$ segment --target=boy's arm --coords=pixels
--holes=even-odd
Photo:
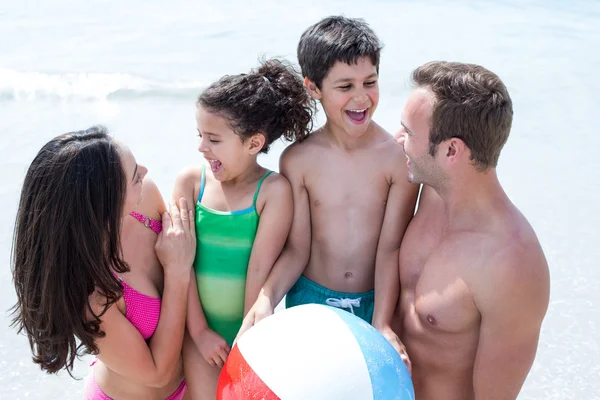
[[[244,317],[258,298],[259,293],[284,246],[291,227],[293,215],[293,206],[292,191],[288,180],[280,174],[271,174],[263,185],[258,199],[259,203],[264,199],[260,212],[260,219],[248,266],[244,306]]]
[[[383,334],[401,355],[410,367],[404,347],[390,326],[398,300],[400,283],[399,278],[399,251],[403,236],[414,213],[418,191],[418,185],[414,185],[408,182],[404,153],[400,150],[401,154],[395,154],[396,161],[388,196],[384,217],[376,254],[375,275],[375,303],[373,321],[373,326]]]
[[[299,157],[297,145],[292,145],[285,150],[280,159],[280,171],[289,181],[292,189],[293,207],[293,215],[291,229],[283,250],[272,269],[265,283],[259,293],[258,298],[244,319],[238,337],[257,322],[273,313],[276,306],[299,278],[308,263],[310,255],[311,234],[309,201],[307,192],[300,167],[302,159]]]

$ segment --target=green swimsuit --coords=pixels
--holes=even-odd
[[[247,269],[258,225],[259,219],[256,209],[256,202],[261,185],[264,180],[272,171],[267,172],[258,182],[252,206],[244,210],[229,212],[218,211],[208,208],[201,204],[205,183],[205,165],[203,165],[200,191],[196,205],[195,225],[197,238],[196,256],[194,266],[199,296],[206,319],[208,327],[220,335],[231,345],[241,326],[243,318]]]

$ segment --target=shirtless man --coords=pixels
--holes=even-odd
[[[506,88],[497,75],[479,66],[459,63],[433,62],[419,67],[413,74],[415,89],[410,96],[403,111],[402,126],[397,139],[406,152],[409,182],[425,184],[417,212],[405,233],[400,252],[400,273],[401,289],[397,330],[410,356],[416,399],[423,400],[516,399],[535,357],[541,325],[549,302],[549,273],[547,263],[535,233],[525,218],[511,202],[498,181],[496,167],[501,150],[508,137],[513,117],[512,103]]]
[[[394,138],[371,119],[379,101],[378,70],[381,45],[372,30],[363,21],[341,17],[329,17],[308,28],[303,34],[298,47],[298,57],[308,92],[320,101],[327,116],[326,124],[303,141],[289,146],[281,157],[280,169],[293,186],[294,214],[290,235],[283,251],[261,291],[257,301],[245,318],[240,334],[261,319],[273,313],[275,307],[287,293],[286,307],[309,303],[318,303],[343,308],[371,323],[402,353],[403,349],[390,325],[398,297],[398,256],[401,239],[414,211],[418,187],[407,182],[404,151],[395,143]]]

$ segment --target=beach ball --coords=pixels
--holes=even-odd
[[[375,329],[363,320],[344,310],[324,305],[306,304],[278,312],[259,322],[240,337],[233,347],[219,377],[217,393],[217,400],[251,399],[278,400],[414,400],[414,391],[408,370],[398,354],[387,340]]]

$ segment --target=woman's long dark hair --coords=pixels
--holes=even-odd
[[[123,260],[119,236],[127,181],[121,160],[119,149],[103,127],[97,126],[83,131],[68,133],[54,138],[41,149],[28,169],[24,182],[17,214],[12,248],[13,278],[18,301],[13,308],[13,326],[27,335],[33,355],[33,361],[50,374],[65,368],[71,375],[75,358],[87,353],[97,354],[95,339],[104,335],[100,328],[100,317],[122,294],[122,287],[113,274],[127,272],[129,267]],[[90,296],[95,291],[105,298],[103,310],[96,314],[90,304]]]

